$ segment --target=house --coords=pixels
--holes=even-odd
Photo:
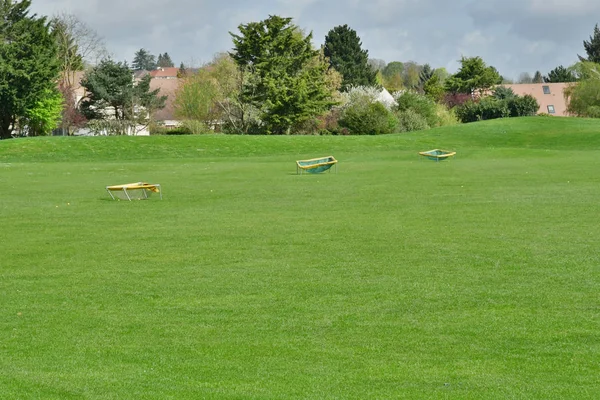
[[[180,126],[180,122],[175,119],[175,103],[176,92],[182,80],[176,77],[174,79],[164,78],[153,78],[150,82],[150,90],[154,90],[159,89],[158,96],[167,96],[167,100],[163,109],[155,111],[152,116],[153,120],[168,128],[172,128]]]
[[[520,96],[529,95],[535,98],[540,106],[538,113],[543,113],[556,116],[568,116],[567,107],[567,102],[564,95],[564,90],[571,84],[567,83],[533,83],[531,84],[503,84],[502,86],[512,89],[514,93]]]
[[[158,67],[158,68],[149,72],[150,76],[154,79],[176,79],[178,78],[179,68],[175,67]]]

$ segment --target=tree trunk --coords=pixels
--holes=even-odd
[[[8,116],[4,115],[0,120],[0,140],[4,139],[8,139],[12,138],[11,134],[13,129],[11,125],[12,125],[12,116]]]

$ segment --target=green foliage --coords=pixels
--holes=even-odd
[[[260,125],[262,132],[269,134],[290,134],[293,127],[324,113],[335,103],[327,74],[328,64],[320,52],[311,48],[312,33],[306,36],[292,23],[292,19],[271,15],[268,19],[239,26],[240,35],[232,34],[234,48],[231,55],[244,76],[241,102],[255,107],[259,112]]]
[[[581,117],[600,118],[600,77],[583,79],[576,84],[571,85],[565,89],[565,95],[568,102],[567,110],[570,114]]]
[[[544,77],[544,82],[549,83],[555,83],[574,82],[578,80],[578,79],[573,70],[565,67],[561,65],[549,72],[548,76]]]
[[[409,109],[398,113],[398,130],[401,132],[409,132],[430,129],[431,127],[428,123],[425,117],[418,113],[413,109]]]
[[[497,99],[492,97],[485,97],[477,101],[470,101],[457,108],[456,111],[457,117],[464,123],[508,117],[511,115],[506,101]]]
[[[429,80],[424,83],[423,90],[425,94],[433,100],[437,102],[441,102],[443,100],[446,93],[445,88],[440,79],[438,75],[434,74]]]
[[[493,97],[500,100],[511,99],[516,97],[517,96],[511,88],[504,86],[497,86],[492,92],[492,97]]]
[[[391,92],[395,92],[400,90],[404,87],[403,83],[403,79],[404,63],[397,61],[389,62],[386,67],[382,71],[382,77],[383,85],[387,90]]]
[[[37,101],[35,105],[26,111],[26,115],[20,120],[20,125],[27,129],[27,136],[41,136],[50,134],[53,130],[57,128],[60,120],[64,102],[62,94],[56,89],[48,89],[43,93],[41,98]]]
[[[145,70],[150,71],[156,69],[157,65],[156,61],[156,57],[143,48],[142,48],[136,52],[134,56],[134,59],[132,63],[132,68],[137,71],[141,70]]]
[[[174,103],[176,116],[184,120],[190,119],[200,121],[206,124],[216,120],[220,119],[220,111],[215,103],[217,101],[218,91],[209,69],[201,69],[195,74],[183,78],[176,94]]]
[[[159,54],[156,65],[158,67],[165,68],[174,67],[174,64],[169,55],[166,51],[164,54]]]
[[[595,63],[600,63],[600,29],[596,23],[593,33],[590,37],[590,41],[583,41],[584,48],[587,54],[587,58],[579,57],[581,61],[587,61]]]
[[[437,112],[438,108],[436,102],[429,97],[412,91],[406,91],[396,97],[397,106],[396,111],[400,114],[410,110],[423,117],[429,127],[437,127],[439,122]]]
[[[516,95],[509,89],[500,86],[496,88],[492,96],[485,97],[477,101],[470,101],[457,108],[456,113],[459,119],[464,123],[500,118],[513,117],[531,116],[535,115],[539,109],[539,105],[536,99],[530,95],[520,96]]]
[[[456,93],[464,93],[469,94],[478,93],[482,93],[489,89],[493,86],[502,82],[502,78],[496,69],[491,66],[487,66],[483,60],[479,57],[468,58],[464,57],[460,60],[461,66],[458,72],[446,80],[445,84],[447,92]]]
[[[355,97],[352,102],[346,105],[339,120],[339,126],[346,129],[350,134],[361,135],[374,135],[394,133],[398,125],[398,121],[394,114],[390,111],[382,104],[366,96]]]
[[[40,102],[44,102],[48,95],[49,91],[55,91],[60,69],[57,53],[56,40],[51,33],[45,18],[39,18],[34,15],[29,17],[30,0],[21,1],[3,0],[0,4],[0,139],[10,138],[13,130],[19,120],[26,117],[28,112],[38,109]]]
[[[102,129],[109,129],[111,134],[126,134],[130,126],[143,125],[148,124],[150,115],[155,111],[165,106],[166,96],[158,96],[159,89],[150,91],[150,75],[147,75],[135,84],[131,72],[126,63],[105,59],[97,66],[86,73],[81,83],[88,93],[85,100],[81,102],[81,112],[90,120],[106,120],[128,121],[121,123],[110,123],[96,124]]]
[[[516,96],[507,99],[507,103],[510,113],[510,117],[516,117],[531,116],[536,115],[540,107],[538,102],[536,98],[530,95],[525,95],[523,96]]]
[[[373,86],[377,84],[376,79],[376,72],[368,65],[368,51],[362,49],[362,44],[356,32],[347,25],[338,26],[329,31],[325,39],[324,50],[324,54],[329,60],[331,66],[342,75],[342,90],[346,90],[352,86]]]

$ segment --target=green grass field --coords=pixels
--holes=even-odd
[[[600,121],[539,117],[485,122],[401,135],[370,137],[271,137],[231,136],[52,138],[19,139],[0,142],[0,397],[8,399],[520,399],[595,399],[600,391]],[[111,201],[104,186],[137,181],[161,183],[165,200]],[[339,159],[338,173],[296,176],[295,160],[330,155]],[[438,164],[418,157],[417,152],[435,148],[458,151],[456,158]]]

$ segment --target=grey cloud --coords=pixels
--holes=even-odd
[[[315,45],[321,45],[328,31],[338,25],[347,24],[357,31],[371,57],[394,61],[415,61],[449,68],[452,73],[461,55],[470,56],[480,55],[488,64],[495,65],[504,76],[513,77],[524,71],[532,73],[539,69],[545,73],[560,64],[567,65],[575,61],[577,54],[583,52],[582,41],[588,38],[596,21],[593,15],[600,15],[600,3],[595,0],[571,0],[568,4],[563,0],[456,0],[452,2],[444,0],[327,0],[268,0],[249,2],[241,0],[230,0],[226,2],[182,0],[173,3],[160,0],[36,0],[32,5],[33,11],[39,14],[51,14],[57,11],[65,11],[77,15],[106,39],[108,49],[116,59],[131,60],[135,51],[143,46],[155,54],[167,51],[176,62],[209,61],[215,53],[230,50],[232,45],[229,31],[235,32],[239,24],[265,19],[270,13],[293,17],[296,24],[308,31],[313,31]]]

